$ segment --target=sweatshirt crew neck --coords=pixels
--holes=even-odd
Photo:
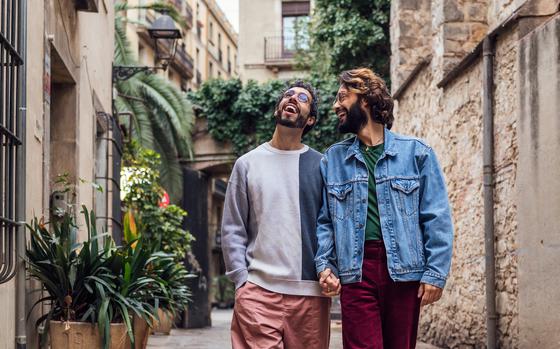
[[[271,142],[266,142],[261,145],[261,146],[265,148],[267,150],[278,154],[295,155],[304,153],[308,151],[309,148],[305,143],[301,149],[293,150],[284,150],[278,149],[274,147],[269,143]]]

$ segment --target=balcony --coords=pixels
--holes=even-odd
[[[308,43],[305,39],[296,37],[276,36],[272,36],[270,37],[264,37],[264,44],[265,48],[264,57],[265,65],[270,68],[287,67],[291,67],[295,62],[294,58],[297,52],[308,48]]]
[[[193,27],[193,19],[194,21],[193,11],[192,7],[187,3],[185,3],[186,7],[185,20],[187,24],[188,29],[192,29]]]
[[[183,78],[188,80],[192,78],[194,69],[193,59],[186,51],[183,47],[179,46],[176,52],[173,60],[171,63],[171,65]]]
[[[219,55],[218,50],[216,46],[210,43],[207,46],[208,51],[214,59],[215,60],[218,62],[219,62]]]

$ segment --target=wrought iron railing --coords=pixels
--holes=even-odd
[[[270,62],[285,61],[292,60],[295,56],[297,50],[302,48],[301,44],[295,37],[279,36],[273,36],[264,38],[265,50],[265,62]]]
[[[184,48],[178,47],[176,53],[175,60],[178,60],[181,64],[183,66],[188,69],[191,72],[191,76],[194,67],[194,63],[193,59]]]
[[[188,27],[190,30],[193,26],[193,21],[194,17],[193,14],[193,10],[191,6],[187,3],[185,3],[186,7],[185,19]]]
[[[19,200],[23,199],[16,191],[19,181],[25,180],[25,175],[17,171],[18,165],[16,157],[22,146],[22,135],[25,130],[21,130],[20,97],[21,92],[19,81],[21,77],[21,68],[24,62],[20,52],[20,35],[22,35],[22,29],[18,21],[21,9],[21,0],[2,0],[0,7],[0,196],[0,283],[6,282],[15,276],[17,259],[16,250],[16,234],[19,224],[16,217],[16,206]]]

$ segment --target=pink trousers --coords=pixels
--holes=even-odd
[[[330,298],[322,297],[285,295],[269,291],[254,284],[248,282],[236,291],[236,297],[231,329],[232,349],[270,349],[274,348],[285,349],[327,349],[329,345],[330,333]]]

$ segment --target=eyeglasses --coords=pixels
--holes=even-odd
[[[284,98],[289,98],[295,95],[296,95],[297,98],[299,102],[305,103],[309,103],[310,99],[306,93],[302,92],[297,93],[293,90],[289,90],[284,93]]]

